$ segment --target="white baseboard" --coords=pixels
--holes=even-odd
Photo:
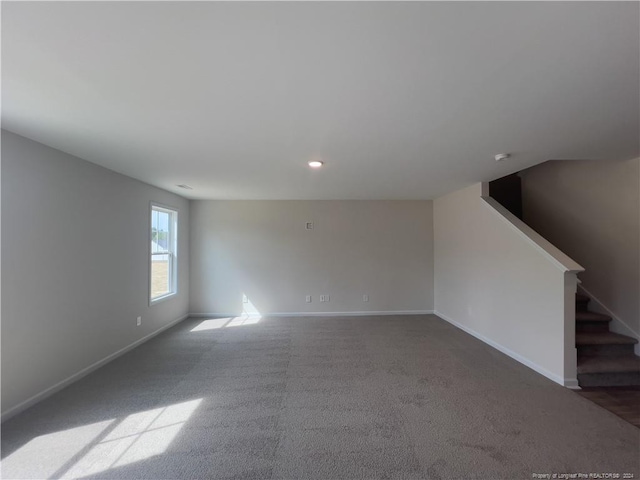
[[[401,311],[361,311],[339,312],[275,312],[263,313],[259,315],[255,314],[229,313],[222,313],[218,312],[208,313],[190,313],[189,316],[196,318],[215,318],[238,317],[249,316],[272,317],[330,317],[353,316],[379,316],[402,315],[419,315],[434,314],[434,310],[403,310]]]
[[[565,378],[564,382],[564,386],[569,389],[574,390],[581,390],[581,388],[578,383],[577,379],[569,379]]]
[[[619,333],[625,335],[630,336],[639,340],[639,343],[634,346],[634,350],[635,354],[640,356],[640,334],[634,330],[626,323],[610,310],[606,305],[590,292],[581,284],[577,288],[580,290],[591,299],[595,307],[592,311],[605,314],[609,316],[613,319],[610,325],[612,332]]]
[[[566,379],[555,374],[549,371],[526,358],[481,334],[461,324],[441,313],[435,310],[435,315],[450,323],[458,328],[475,337],[526,366],[555,382],[563,386],[570,388],[575,388],[578,384],[577,379]]]
[[[189,315],[187,314],[173,321],[153,332],[141,338],[127,346],[109,355],[63,380],[24,401],[8,410],[2,413],[0,422],[3,422],[27,409],[37,403],[54,394],[111,361],[124,354],[162,332],[186,319]]]

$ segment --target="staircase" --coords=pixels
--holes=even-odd
[[[609,324],[611,317],[588,310],[589,297],[579,293],[576,296],[576,328],[577,372],[578,382],[581,387],[620,386],[640,385],[640,358],[634,354],[634,345],[639,342],[631,337],[615,333],[609,331]]]

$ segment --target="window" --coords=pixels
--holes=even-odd
[[[150,302],[152,303],[176,294],[177,280],[177,211],[158,205],[151,205],[151,214],[150,285]]]

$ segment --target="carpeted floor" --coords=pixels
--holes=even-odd
[[[227,478],[242,479],[456,478],[532,479],[534,474],[612,473],[640,475],[640,430],[578,395],[559,386],[436,317],[426,316],[321,318],[275,318],[226,322],[189,319],[2,425],[2,478],[209,479]]]

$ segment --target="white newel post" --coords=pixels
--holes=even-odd
[[[575,298],[578,280],[576,272],[568,271],[564,273],[564,386],[570,388],[579,389],[577,378],[577,352],[575,344],[575,315],[576,309]]]

